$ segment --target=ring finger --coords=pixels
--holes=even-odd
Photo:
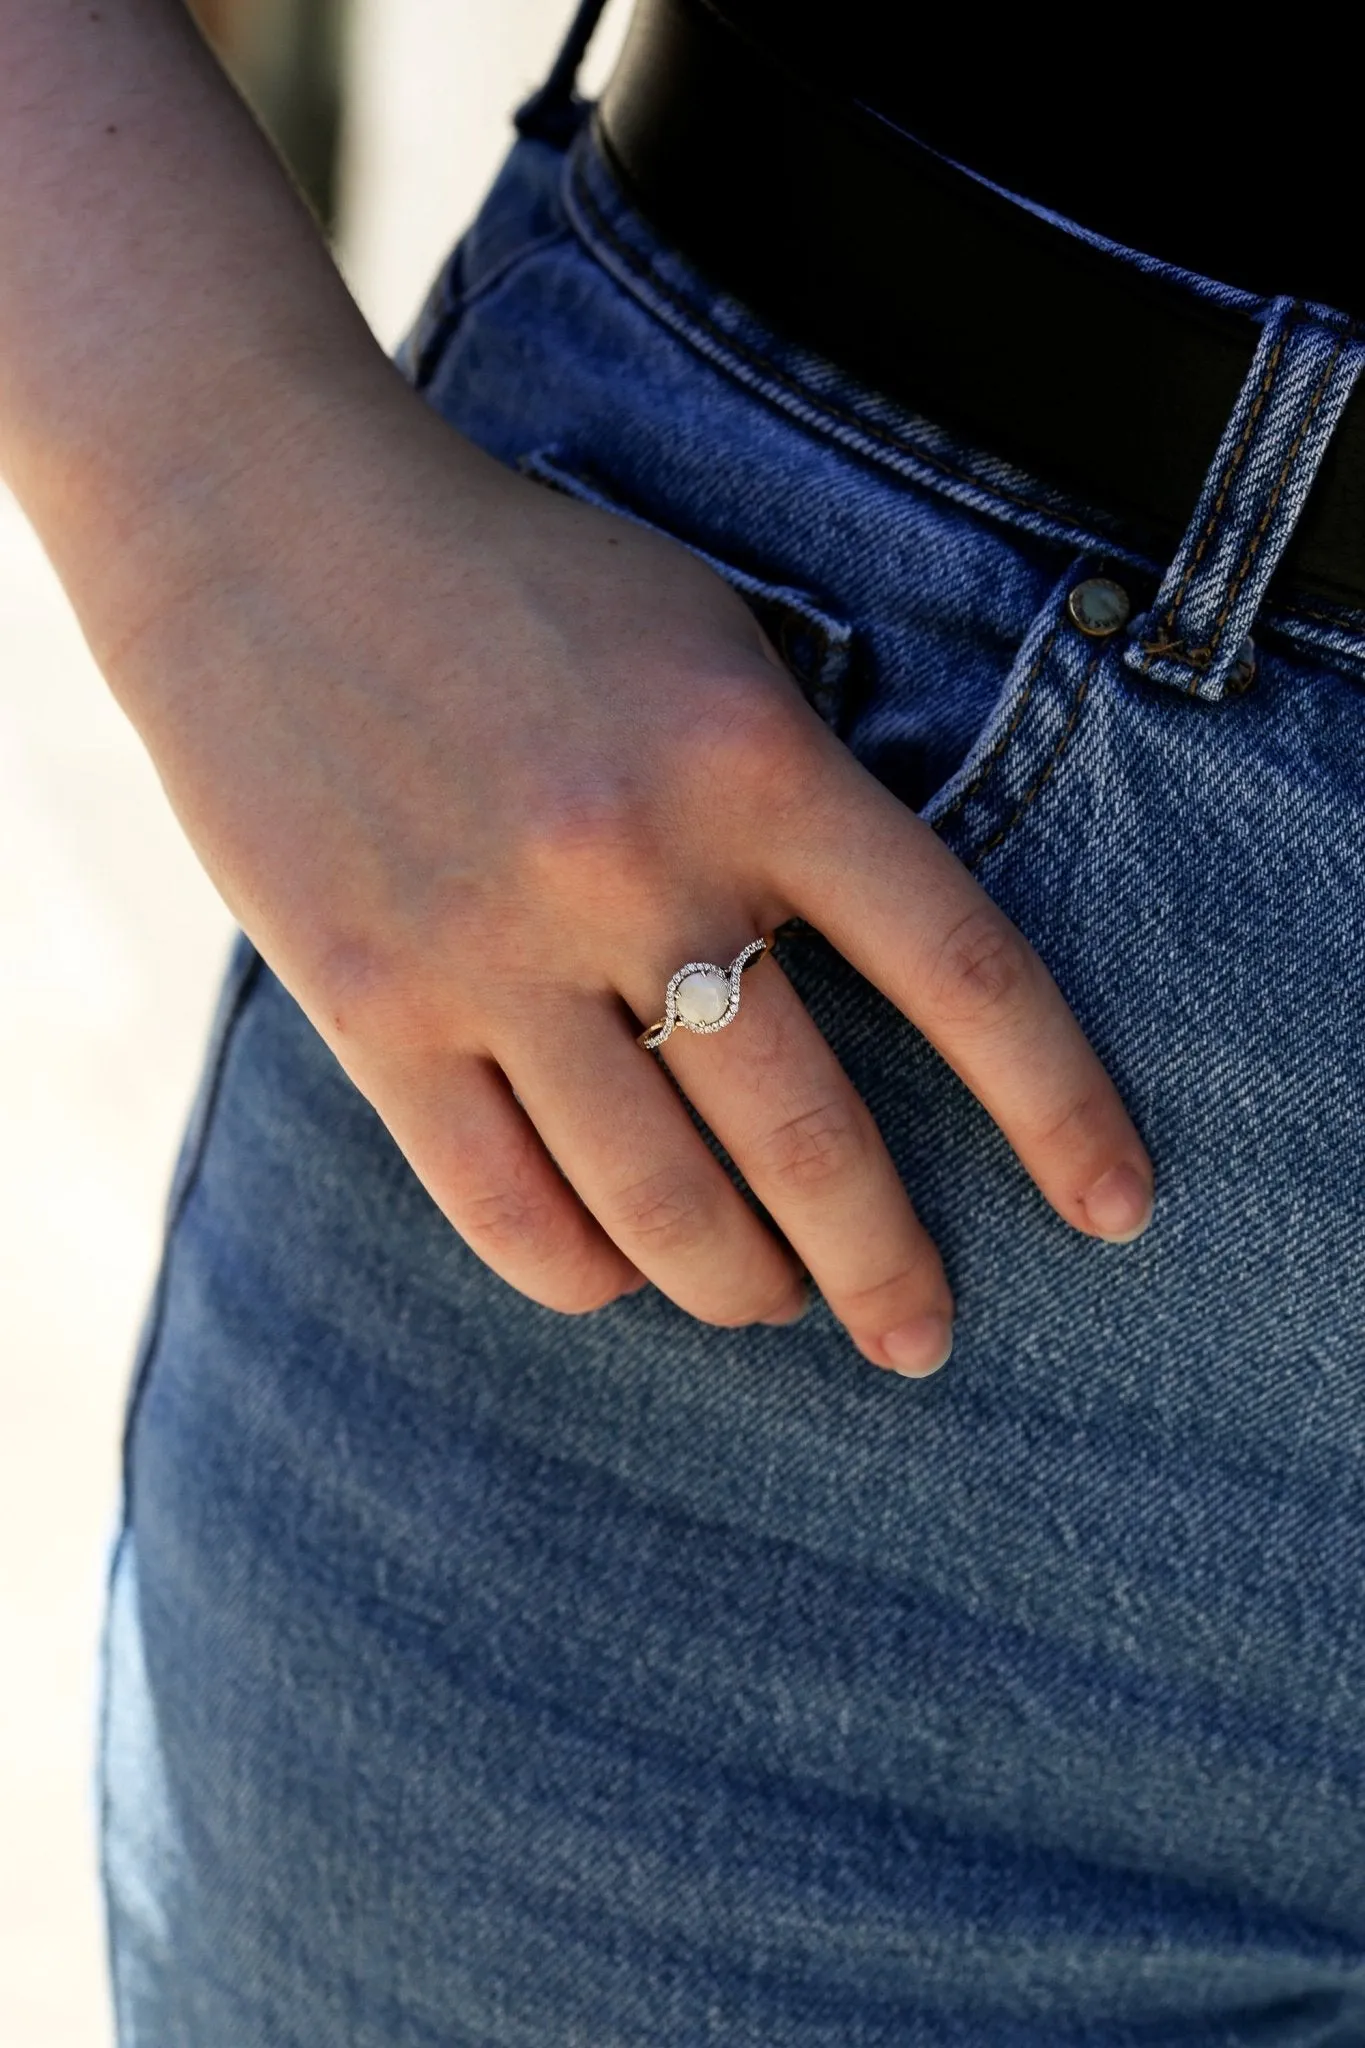
[[[703,1038],[678,1030],[669,1038],[663,1054],[683,1090],[735,1161],[865,1355],[875,1363],[914,1374],[934,1370],[951,1349],[952,1301],[938,1252],[916,1216],[874,1121],[775,959],[760,958],[744,976],[740,1012],[725,1030]]]
[[[801,1313],[805,1299],[800,1273],[792,1254],[757,1217],[700,1138],[673,1086],[639,1047],[615,998],[572,998],[534,1045],[499,1046],[498,1058],[524,1108],[568,1181],[620,1250],[676,1304],[702,1320],[725,1325],[789,1321]]]

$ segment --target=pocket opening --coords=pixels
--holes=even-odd
[[[578,501],[610,513],[683,546],[725,581],[748,605],[815,712],[842,738],[851,709],[851,688],[856,647],[854,629],[809,592],[736,565],[636,509],[614,485],[604,480],[586,463],[566,459],[557,448],[543,448],[524,455],[517,466],[524,475]]]

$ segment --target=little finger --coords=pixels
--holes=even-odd
[[[563,1178],[499,1070],[486,1060],[463,1053],[444,1061],[424,1061],[419,1073],[406,1072],[366,1089],[411,1166],[457,1232],[484,1263],[517,1290],[545,1306],[568,1314],[589,1312],[643,1285],[643,1277],[592,1217]]]

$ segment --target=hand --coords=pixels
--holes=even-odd
[[[552,1309],[583,1313],[649,1280],[695,1317],[720,1325],[792,1320],[803,1308],[805,1266],[867,1359],[907,1372],[932,1371],[951,1347],[952,1303],[942,1268],[872,1121],[774,959],[746,973],[740,1018],[714,1037],[674,1033],[661,1057],[784,1233],[769,1232],[735,1190],[635,1033],[658,1015],[667,976],[688,957],[728,962],[753,936],[802,915],[915,1022],[985,1105],[1056,1212],[1078,1230],[1123,1240],[1146,1225],[1151,1168],[1118,1096],[1037,956],[938,839],[868,775],[811,712],[739,598],[682,547],[508,474],[389,383],[296,435],[275,478],[262,458],[206,559],[105,655],[106,669],[140,724],[184,823],[227,902],[385,1123],[453,1227],[505,1281]]]

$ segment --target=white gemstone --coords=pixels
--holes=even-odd
[[[724,1015],[729,1006],[730,996],[728,976],[718,968],[709,967],[690,972],[679,984],[675,993],[675,1006],[678,1019],[688,1025],[714,1024]]]

